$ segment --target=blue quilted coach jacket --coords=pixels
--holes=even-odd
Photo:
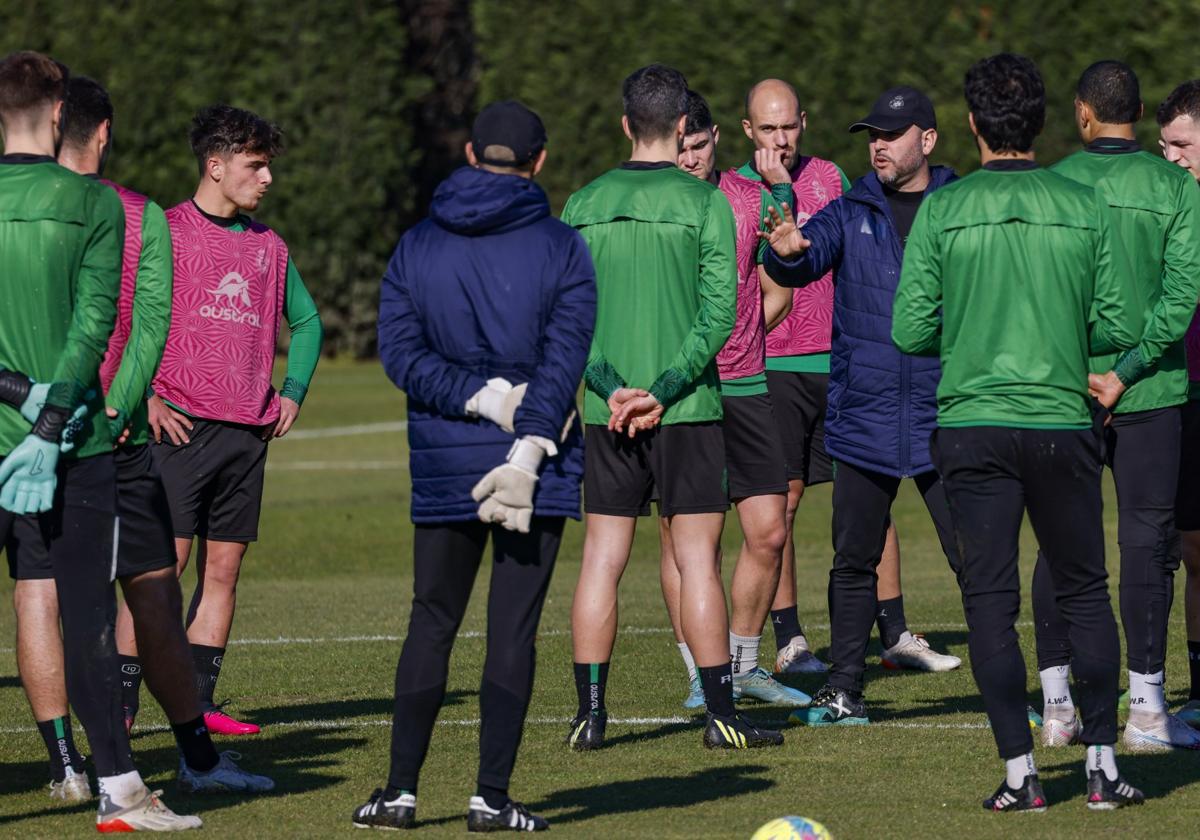
[[[504,460],[516,436],[536,435],[558,441],[574,404],[593,332],[596,304],[594,270],[586,244],[575,230],[551,217],[547,197],[538,184],[520,177],[465,167],[454,172],[435,192],[429,217],[403,234],[382,281],[378,330],[380,356],[389,378],[407,394],[413,522],[426,523],[473,520],[478,509],[469,492],[481,477]],[[579,517],[583,456],[581,425],[576,418],[554,458],[544,459],[534,499],[534,515]],[[489,421],[465,416],[465,402],[493,376],[529,386],[515,419],[515,437]]]
[[[785,262],[768,249],[764,264],[769,275],[781,284],[795,286],[813,282],[832,268],[835,288],[825,446],[832,458],[894,476],[906,477],[933,470],[928,443],[936,422],[936,391],[941,372],[938,358],[912,356],[899,352],[891,338],[893,302],[901,270],[903,251],[883,189],[874,171],[857,180],[850,191],[815,214],[802,228],[812,247],[794,261]],[[952,169],[935,165],[926,194],[957,179]]]

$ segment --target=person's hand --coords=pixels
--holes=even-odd
[[[19,409],[23,418],[32,425],[37,419],[47,400],[50,388],[49,383],[42,383],[32,382],[28,395]]]
[[[0,507],[20,515],[40,513],[51,510],[56,484],[56,466],[59,453],[59,445],[30,434],[0,462]]]
[[[626,387],[618,389],[611,394],[607,401],[610,412],[608,427],[609,431],[620,431],[617,425],[617,421],[621,414],[626,403],[633,400],[649,396],[649,392],[643,389]]]
[[[190,442],[187,432],[193,429],[193,423],[187,416],[171,408],[157,394],[148,398],[148,422],[156,443],[161,443],[164,431],[174,445],[182,445]]]
[[[1126,388],[1114,371],[1110,371],[1104,374],[1088,374],[1088,386],[1089,394],[1093,397],[1106,409],[1110,410],[1116,405]]]
[[[118,410],[112,407],[106,407],[106,414],[109,419],[109,428],[114,444],[114,448],[124,445],[128,441],[131,430],[125,418],[119,416]]]
[[[754,168],[769,186],[780,184],[792,184],[791,175],[782,162],[783,150],[773,149],[756,149],[754,156]]]
[[[617,413],[610,420],[610,428],[619,433],[627,430],[628,435],[631,439],[640,431],[645,431],[654,427],[661,419],[664,408],[652,394],[646,393],[645,395],[634,397],[624,402]]]
[[[288,432],[296,420],[300,411],[300,405],[292,399],[285,397],[280,397],[280,415],[275,427],[267,427],[263,439],[269,440],[273,437],[277,438],[282,437]]]
[[[529,383],[524,383],[514,386],[503,378],[494,378],[487,381],[487,386],[475,394],[467,403],[466,410],[469,415],[477,415],[493,422],[506,432],[511,434],[515,432],[515,413],[522,401]]]
[[[793,259],[803,253],[811,246],[811,242],[804,237],[797,226],[791,209],[785,201],[782,205],[784,212],[782,217],[773,205],[768,207],[768,214],[763,221],[765,229],[758,232],[759,239],[765,241],[783,261]]]
[[[522,438],[514,443],[505,462],[488,472],[472,489],[472,498],[479,503],[478,514],[480,520],[486,523],[498,523],[508,530],[529,533],[533,510],[533,497],[538,479],[537,471],[546,453],[542,447],[529,438]]]
[[[29,393],[19,410],[23,418],[27,420],[31,425],[35,423],[46,403],[50,389],[50,384],[32,382]],[[74,447],[74,437],[82,431],[88,412],[86,404],[80,404],[72,413],[64,427],[59,445],[60,453],[70,452]],[[85,394],[85,400],[91,400],[96,394],[92,389]]]

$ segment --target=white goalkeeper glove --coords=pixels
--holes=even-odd
[[[527,389],[527,382],[514,386],[503,378],[494,378],[487,381],[487,385],[474,394],[466,403],[465,410],[468,415],[482,417],[494,423],[507,433],[515,433],[514,423],[515,413],[520,405]]]
[[[552,442],[533,436],[526,436],[514,442],[504,463],[489,471],[472,489],[472,498],[479,503],[478,513],[480,520],[486,523],[498,523],[508,530],[528,533],[533,512],[533,498],[538,479],[538,469],[546,454],[555,454],[555,448]]]

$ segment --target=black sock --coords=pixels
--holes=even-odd
[[[220,760],[212,741],[202,715],[191,721],[171,725],[178,747],[184,758],[185,762],[190,769],[200,772],[207,772],[213,769]]]
[[[907,628],[903,604],[903,595],[894,598],[879,601],[877,605],[876,620],[882,646],[886,649],[896,645]]]
[[[1187,640],[1187,645],[1191,687],[1190,688],[1189,700],[1200,700],[1200,641]]]
[[[139,657],[118,654],[118,659],[122,688],[122,704],[124,708],[126,718],[135,718],[139,709],[140,688],[142,680],[142,669]]]
[[[401,788],[388,784],[384,790],[384,802],[394,802],[400,796],[404,794],[410,794],[415,796],[416,792],[416,788]]]
[[[190,645],[194,662],[197,684],[197,688],[202,709],[207,710],[212,707],[215,688],[222,664],[225,648],[197,645]]]
[[[726,716],[732,716],[735,712],[732,693],[732,668],[731,663],[727,662],[719,666],[711,667],[698,667],[697,669],[703,688],[708,712],[715,715]]]
[[[44,740],[49,755],[52,778],[59,783],[65,779],[65,769],[69,766],[78,773],[83,771],[83,760],[76,748],[73,741],[70,715],[37,722],[37,727]]]
[[[582,715],[596,711],[601,711],[605,709],[605,694],[609,663],[574,663],[574,673],[578,699],[578,714]]]
[[[770,610],[771,622],[776,642],[777,652],[787,646],[793,637],[804,635],[798,617],[797,605],[776,610]]]
[[[477,795],[483,798],[488,807],[497,810],[504,808],[510,800],[506,789],[497,788],[485,785],[480,783],[477,788]]]

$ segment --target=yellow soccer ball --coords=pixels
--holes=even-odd
[[[832,835],[822,824],[804,817],[788,816],[772,820],[761,827],[752,836],[751,840],[832,840]]]

